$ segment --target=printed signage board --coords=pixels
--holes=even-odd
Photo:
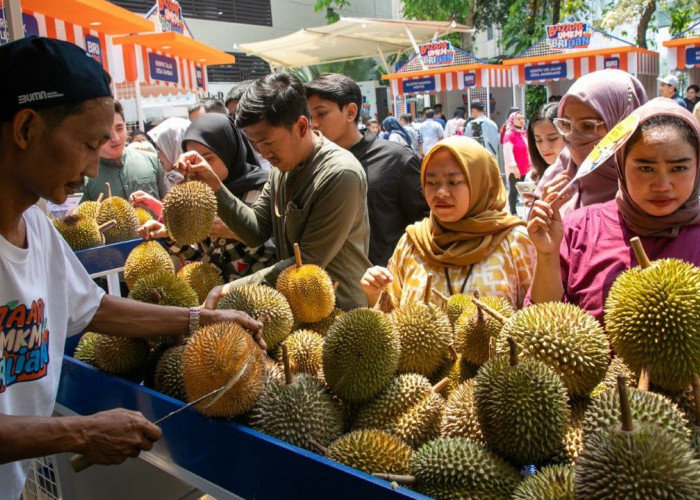
[[[549,45],[552,49],[557,49],[561,50],[568,49],[581,49],[588,48],[592,37],[592,33],[587,23],[578,21],[562,23],[554,25],[546,25],[547,40]]]
[[[435,77],[426,77],[422,78],[413,80],[405,80],[402,82],[403,88],[403,93],[410,93],[431,91],[435,89]]]
[[[177,0],[158,0],[156,6],[157,14],[163,32],[176,32],[184,34],[185,30],[185,26],[183,21],[181,8]]]
[[[148,56],[150,72],[152,79],[172,83],[178,83],[178,72],[176,60],[173,58],[153,53],[149,53]]]
[[[22,19],[24,27],[24,33],[25,37],[34,36],[39,36],[38,20],[31,15],[23,13],[22,15]],[[0,6],[0,45],[2,45],[9,42],[9,30],[4,15],[4,9]]]
[[[419,46],[419,54],[424,64],[429,67],[436,67],[453,64],[454,61],[455,51],[450,41],[437,40],[432,41]]]
[[[553,63],[549,64],[528,66],[525,69],[525,81],[533,81],[565,78],[567,74],[567,68],[566,63]]]
[[[87,53],[94,59],[99,63],[102,64],[102,57],[101,46],[99,38],[91,35],[85,35],[85,48]]]

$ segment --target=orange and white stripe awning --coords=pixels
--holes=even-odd
[[[623,70],[634,75],[658,75],[658,53],[632,46],[600,50],[561,54],[527,58],[504,60],[503,64],[510,67],[514,84],[539,84],[552,81],[566,80],[573,80],[594,71],[611,68]]]
[[[669,70],[678,70],[682,71],[688,68],[692,68],[696,66],[700,66],[700,36],[696,37],[674,39],[663,42],[664,46],[669,47],[667,60]]]
[[[509,69],[499,65],[483,64],[471,64],[462,66],[451,66],[404,73],[385,74],[382,79],[390,81],[393,96],[401,96],[406,93],[421,92],[436,92],[458,90],[477,87],[511,87],[512,79]]]

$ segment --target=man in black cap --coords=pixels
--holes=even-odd
[[[225,320],[237,322],[259,334],[260,323],[237,311],[217,311],[157,306],[106,295],[92,281],[76,257],[35,203],[42,197],[59,204],[83,185],[83,176],[96,176],[100,146],[109,140],[114,111],[108,75],[84,50],[70,43],[32,36],[0,47],[0,284],[0,465],[0,496],[16,500],[21,495],[29,458],[69,451],[83,454],[90,462],[104,464],[118,463],[151,448],[162,432],[137,412],[118,409],[87,416],[52,417],[60,373],[65,337],[86,330],[121,336],[185,335],[201,325]]]

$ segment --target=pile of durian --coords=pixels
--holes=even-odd
[[[115,339],[88,333],[82,337],[74,356],[105,371],[125,376],[186,402],[227,384],[229,390],[196,406],[206,416],[237,420],[263,433],[438,499],[700,498],[700,268],[675,260],[662,260],[624,272],[613,285],[605,305],[605,331],[596,319],[571,303],[545,303],[515,311],[507,300],[496,297],[451,296],[442,308],[432,304],[429,283],[423,301],[394,308],[385,293],[375,309],[337,310],[332,280],[322,268],[302,263],[298,261],[279,276],[276,289],[258,284],[236,287],[220,300],[218,307],[239,309],[263,322],[267,354],[257,347],[250,334],[235,324],[206,325],[190,338],[172,340]],[[221,281],[207,264],[191,264],[175,274],[171,262],[157,243],[146,243],[134,250],[125,271],[133,299],[185,306],[200,304],[209,289]]]
[[[125,199],[111,195],[111,189],[109,183],[105,183],[108,196],[103,199],[102,193],[97,201],[89,201],[81,203],[70,215],[60,218],[49,216],[58,231],[66,241],[73,251],[77,251],[130,240],[138,239],[137,228],[148,220],[153,218],[150,212],[140,207],[135,208]]]

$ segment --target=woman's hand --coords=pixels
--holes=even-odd
[[[198,153],[194,151],[190,151],[180,155],[175,164],[175,168],[179,171],[184,174],[187,179],[192,180],[198,180],[208,185],[213,189],[215,193],[221,189],[222,183],[212,168],[204,158]]]
[[[379,266],[375,266],[367,270],[360,281],[371,308],[375,304],[382,290],[385,290],[388,285],[393,281],[393,277],[387,268]]]
[[[147,240],[167,237],[168,235],[167,227],[163,224],[155,220],[150,220],[143,224],[141,227],[137,228],[137,233],[145,240]]]
[[[543,190],[542,195],[540,199],[544,200],[548,200],[550,194],[555,193],[559,193],[562,189],[568,185],[571,179],[568,173],[562,172],[554,177],[554,178],[545,184]],[[571,194],[567,192],[568,193],[562,193],[561,197],[567,198]]]
[[[131,204],[135,207],[141,207],[150,210],[158,219],[161,215],[162,211],[162,202],[156,198],[145,192],[141,190],[134,192],[130,195],[130,200]]]
[[[558,254],[563,236],[563,228],[560,215],[558,209],[546,202],[539,200],[534,203],[527,226],[528,233],[539,254],[553,255]]]

